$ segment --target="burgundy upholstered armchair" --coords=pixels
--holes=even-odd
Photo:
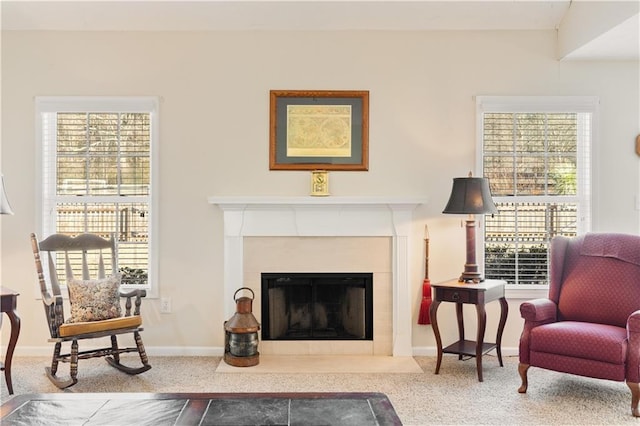
[[[556,237],[552,240],[550,254],[550,285],[548,299],[537,299],[521,304],[520,312],[525,321],[519,345],[519,373],[523,382],[518,392],[525,393],[528,385],[527,372],[531,366],[588,377],[626,382],[631,391],[632,397],[631,409],[634,416],[640,417],[639,401],[640,397],[640,236],[608,233],[590,233],[576,238]]]

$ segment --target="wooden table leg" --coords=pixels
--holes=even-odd
[[[459,340],[460,342],[464,342],[465,338],[464,323],[463,314],[463,304],[461,303],[456,303],[456,313],[457,321],[459,336]],[[463,356],[462,354],[458,354],[459,360],[463,360]]]
[[[478,379],[481,383],[483,380],[482,364],[483,348],[484,338],[486,327],[486,314],[485,307],[483,303],[476,304],[477,316],[477,325],[476,350],[476,364]]]
[[[437,349],[437,362],[435,372],[435,374],[439,374],[439,371],[441,364],[443,354],[443,350],[441,338],[437,321],[437,311],[438,307],[441,302],[435,299],[431,304],[429,312],[432,327],[436,341]]]
[[[15,349],[19,334],[20,330],[20,319],[14,309],[12,311],[6,312],[10,320],[11,326],[11,333],[4,364],[5,379],[6,381],[9,394],[11,395],[13,394],[13,390],[11,374],[11,366],[13,354]]]
[[[502,355],[501,350],[501,341],[508,314],[508,304],[506,298],[502,296],[499,300],[501,307],[501,314],[497,333],[496,342],[496,350],[500,366],[503,367]]]

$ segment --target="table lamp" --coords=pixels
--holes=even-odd
[[[466,261],[464,270],[459,279],[460,282],[470,282],[477,283],[485,280],[478,271],[478,266],[476,263],[476,223],[474,215],[479,214],[496,214],[498,211],[491,197],[488,178],[472,177],[471,171],[468,177],[464,178],[454,178],[451,194],[443,213],[448,214],[467,214],[466,227]]]

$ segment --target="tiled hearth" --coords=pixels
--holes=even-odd
[[[341,354],[410,356],[412,352],[411,335],[412,326],[409,269],[412,211],[425,200],[420,199],[369,197],[210,197],[208,201],[223,210],[224,226],[224,281],[225,319],[235,312],[233,296],[238,287],[245,286],[253,289],[258,300],[260,295],[260,272],[374,272],[374,342],[309,341],[305,342],[260,342],[261,354]],[[260,301],[254,299],[254,315],[260,320]]]

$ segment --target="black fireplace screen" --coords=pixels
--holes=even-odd
[[[261,328],[263,340],[373,340],[373,320],[372,273],[262,273],[262,324]]]

